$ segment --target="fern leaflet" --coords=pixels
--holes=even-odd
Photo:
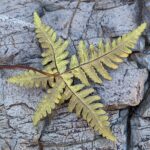
[[[75,109],[77,116],[82,116],[84,120],[85,120],[88,122],[89,126],[93,128],[94,130],[99,132],[104,137],[113,141],[117,140],[116,139],[115,137],[111,132],[109,126],[108,117],[106,113],[103,109],[103,104],[100,103],[100,98],[99,96],[95,94],[95,92],[93,88],[88,88],[83,84],[78,84],[72,85],[70,81],[69,79],[68,81],[69,76],[72,76],[69,74],[64,74],[63,77],[64,80],[71,93],[72,93],[69,101],[69,105],[68,108],[70,112],[73,112]]]
[[[62,94],[65,87],[65,82],[64,84],[63,80],[59,79],[57,79],[55,85],[54,84],[53,88],[47,90],[47,93],[42,100],[38,106],[36,111],[33,117],[33,124],[36,125],[37,125],[37,124],[41,119],[45,117],[49,114],[51,114],[51,111],[55,108],[58,103],[59,105],[59,103],[62,98]]]
[[[65,66],[70,62],[67,60],[66,59],[69,53],[66,49],[68,46],[68,41],[64,41],[60,38],[57,39],[57,35],[55,31],[51,28],[42,23],[41,20],[36,12],[34,14],[34,20],[36,36],[38,39],[40,43],[42,48],[47,49],[42,54],[43,59],[42,64],[45,65],[44,69],[50,73],[57,73],[58,71],[58,69],[61,73],[65,71],[67,67]]]
[[[53,86],[54,82],[54,77],[50,77],[35,71],[30,70],[28,71],[27,71],[20,75],[14,76],[8,79],[8,82],[21,86],[32,88],[35,87],[40,88],[38,87],[47,88],[47,83],[49,83],[49,85]]]
[[[102,79],[99,77],[99,73],[104,79],[110,80],[112,79],[111,77],[105,68],[105,66],[106,66],[112,69],[117,69],[119,63],[123,62],[123,58],[129,57],[127,56],[132,53],[131,49],[134,48],[135,45],[139,37],[146,27],[146,23],[144,23],[136,29],[129,33],[115,40],[111,43],[108,42],[105,46],[102,42],[102,41],[99,42],[98,47],[93,47],[95,46],[91,44],[88,52],[87,50],[84,42],[82,41],[80,41],[78,48],[78,50],[79,62],[76,55],[73,55],[71,59],[71,63],[70,68],[75,77],[81,80],[81,82],[85,84],[85,85],[89,85],[87,76],[88,77],[94,82],[97,83],[102,83]],[[82,72],[82,76],[81,74]]]

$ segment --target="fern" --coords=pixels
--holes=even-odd
[[[121,38],[119,38],[111,43],[108,43],[104,45],[102,41],[99,42],[98,47],[91,44],[88,48],[83,41],[80,41],[78,47],[78,53],[72,56],[70,61],[68,57],[69,53],[70,52],[66,51],[69,42],[65,41],[58,37],[56,33],[53,29],[42,23],[42,22],[37,13],[35,11],[34,16],[35,32],[36,36],[44,51],[42,54],[43,60],[42,58],[43,70],[52,76],[50,76],[34,71],[28,71],[23,74],[17,76],[11,77],[8,81],[16,84],[21,86],[30,87],[39,87],[46,88],[47,92],[38,106],[36,111],[33,117],[33,122],[36,126],[40,120],[50,114],[53,109],[59,104],[63,104],[65,100],[69,100],[68,106],[68,110],[71,112],[75,111],[77,115],[82,117],[94,130],[99,132],[102,136],[113,141],[116,140],[115,136],[111,133],[110,128],[110,124],[108,120],[108,114],[104,111],[103,106],[100,102],[101,97],[97,95],[94,89],[90,87],[90,79],[95,83],[102,83],[103,79],[111,80],[112,79],[107,70],[106,67],[117,70],[119,63],[123,62],[123,58],[126,58],[132,52],[131,50],[136,43],[139,37],[146,27],[145,23],[140,26],[129,34],[125,35]],[[79,79],[80,83],[75,84],[74,82],[75,78]]]

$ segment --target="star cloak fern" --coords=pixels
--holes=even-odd
[[[44,51],[42,54],[43,59],[42,61],[43,67],[43,71],[52,75],[50,76],[34,71],[27,71],[23,74],[9,78],[8,81],[15,84],[22,86],[29,87],[41,87],[47,89],[47,92],[38,106],[36,111],[33,117],[33,122],[36,126],[40,120],[48,115],[58,104],[62,104],[65,100],[69,100],[68,106],[68,110],[71,112],[75,111],[77,115],[82,117],[94,130],[99,132],[102,136],[113,141],[116,140],[115,136],[111,133],[110,129],[110,125],[107,114],[103,109],[104,105],[100,103],[100,96],[96,94],[96,92],[90,85],[89,79],[93,81],[93,83],[97,83],[101,84],[103,81],[103,79],[111,80],[112,79],[110,75],[106,69],[106,66],[112,69],[117,69],[119,63],[123,62],[123,58],[126,58],[132,52],[131,50],[136,43],[139,37],[146,27],[146,24],[144,23],[136,29],[128,34],[121,37],[111,43],[108,43],[104,45],[102,41],[99,42],[97,47],[92,44],[87,48],[84,42],[80,40],[78,47],[78,51],[77,55],[72,55],[70,61],[68,57],[69,53],[67,49],[69,42],[59,38],[54,30],[43,23],[35,11],[34,16],[35,32],[36,36]],[[73,81],[78,78],[81,82],[75,85]]]

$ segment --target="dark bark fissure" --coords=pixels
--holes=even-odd
[[[131,134],[131,123],[130,123],[132,115],[133,115],[133,108],[131,107],[129,107],[128,111],[129,109],[129,112],[127,120],[127,150],[130,150]]]

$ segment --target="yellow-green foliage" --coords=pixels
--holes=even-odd
[[[131,49],[134,48],[135,45],[139,37],[147,25],[144,23],[136,29],[128,34],[124,35],[121,39],[121,37],[116,40],[115,41],[114,39],[112,43],[106,42],[108,43],[104,46],[101,40],[96,48],[92,43],[89,47],[89,51],[87,49],[84,42],[80,41],[78,46],[78,50],[79,62],[76,55],[71,56],[70,69],[74,76],[81,80],[81,82],[85,84],[85,85],[89,85],[89,83],[87,77],[89,77],[93,82],[98,83],[102,83],[102,79],[99,77],[99,73],[104,79],[110,80],[112,79],[109,74],[105,68],[105,66],[109,67],[111,69],[117,69],[119,63],[123,62],[123,58],[129,57],[127,56],[132,53]]]
[[[12,77],[8,79],[8,81],[14,84],[18,84],[19,86],[30,87],[30,88],[37,87],[37,88],[40,87],[45,88],[47,87],[47,83],[50,83],[48,84],[53,85],[54,83],[54,79],[52,76],[51,78],[45,75],[35,71],[29,70],[30,71],[25,71],[23,74]]]
[[[68,41],[64,41],[60,38],[57,39],[57,35],[55,31],[51,28],[42,23],[37,13],[34,13],[34,20],[36,37],[38,38],[39,42],[42,45],[40,46],[46,50],[42,53],[43,61],[42,59],[42,64],[47,67],[43,68],[48,72],[50,73],[54,73],[59,72],[61,73],[65,71],[66,69],[66,65],[70,62],[65,58],[67,57],[69,53],[66,49],[68,46]]]
[[[38,107],[36,112],[35,113],[33,117],[33,121],[34,125],[38,125],[36,124],[38,123],[41,118],[42,120],[42,118],[47,116],[47,114],[51,114],[52,108],[53,110],[56,106],[55,105],[59,103],[62,97],[63,89],[65,88],[65,84],[59,77],[56,81],[56,82],[52,89],[48,89],[47,92]]]
[[[123,58],[126,58],[132,52],[131,50],[136,43],[139,37],[146,27],[146,24],[144,23],[136,29],[128,34],[115,40],[111,43],[108,42],[105,46],[101,40],[97,47],[91,44],[88,48],[83,41],[80,41],[78,47],[77,55],[71,56],[70,61],[68,57],[69,53],[70,52],[66,51],[68,45],[68,41],[65,41],[58,37],[53,29],[43,24],[37,13],[35,11],[34,16],[35,32],[36,36],[40,43],[44,51],[42,54],[43,59],[42,62],[44,71],[52,75],[53,76],[48,76],[44,74],[34,71],[28,71],[23,74],[13,77],[11,77],[8,81],[22,86],[29,87],[40,87],[47,88],[47,92],[38,106],[36,111],[33,117],[33,122],[36,126],[40,120],[50,114],[53,109],[59,104],[62,104],[65,100],[69,100],[68,106],[68,110],[71,112],[75,111],[77,115],[82,117],[94,130],[99,132],[102,136],[113,141],[116,140],[115,136],[111,133],[107,113],[103,110],[104,105],[100,103],[100,96],[96,94],[96,91],[89,85],[91,84],[89,80],[90,79],[95,83],[101,84],[103,79],[111,80],[112,79],[107,70],[106,71],[106,66],[112,69],[117,69],[119,63],[123,62]],[[76,84],[73,82],[77,78],[81,82]]]

